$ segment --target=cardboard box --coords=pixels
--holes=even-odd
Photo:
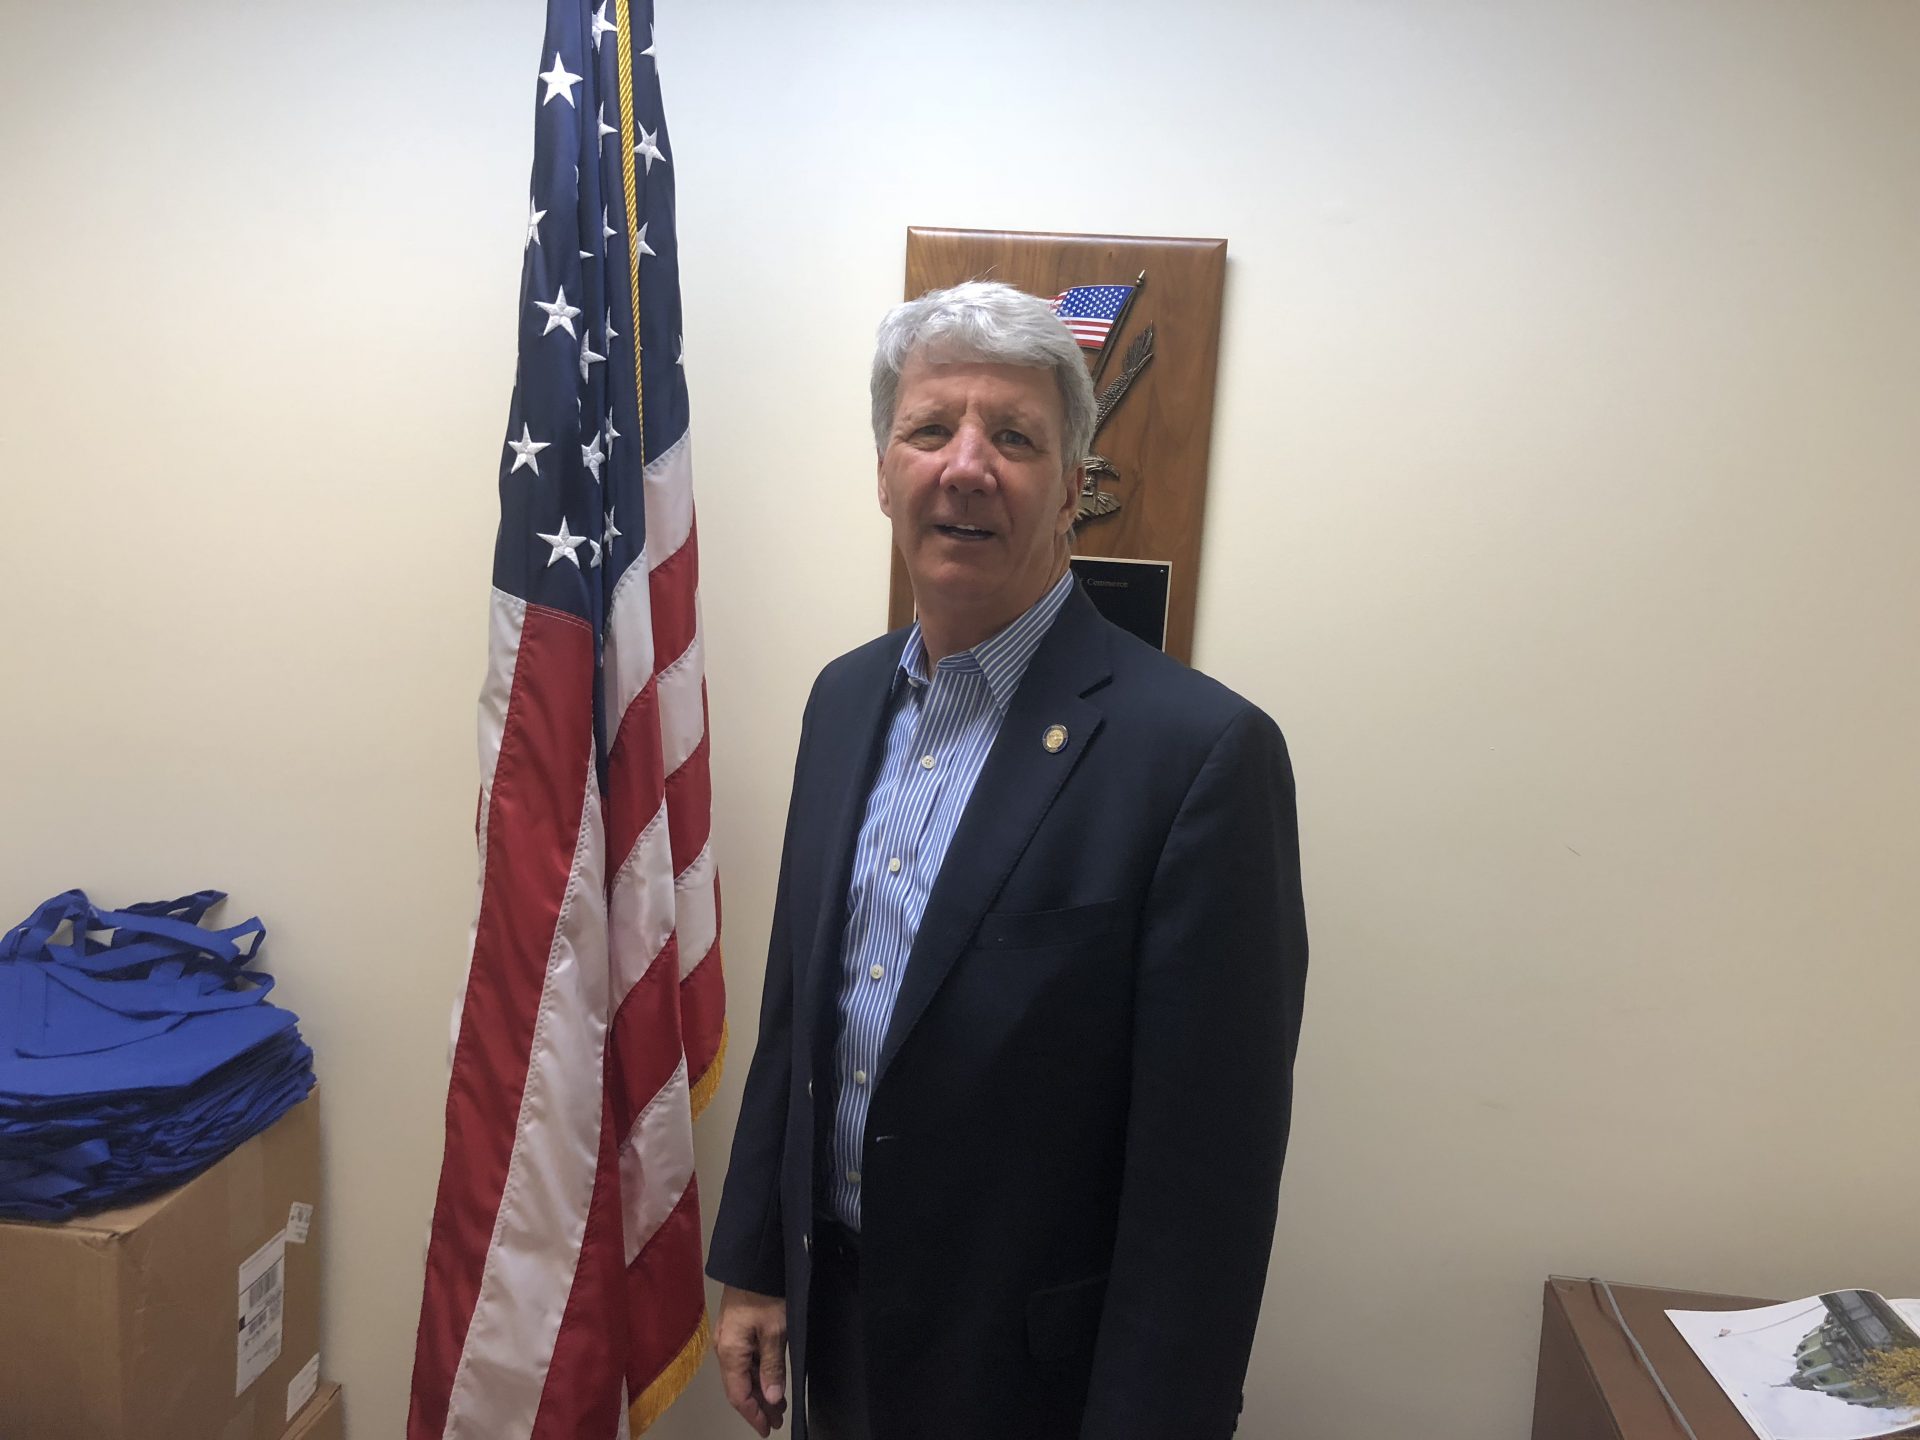
[[[341,1398],[341,1388],[337,1383],[320,1386],[319,1393],[299,1414],[295,1422],[285,1433],[283,1440],[344,1440],[344,1409]]]
[[[320,1180],[318,1100],[311,1095],[276,1124],[188,1183],[150,1201],[57,1224],[0,1223],[0,1440],[280,1440],[289,1422],[289,1385],[299,1397],[314,1392],[303,1374],[319,1348],[320,1227],[312,1221]]]

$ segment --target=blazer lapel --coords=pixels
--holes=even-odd
[[[1083,698],[1110,677],[1106,625],[1089,599],[1076,587],[1059,613],[1024,675],[966,806],[928,900],[889,1023],[875,1079],[881,1081],[906,1038],[958,958],[1102,722],[1101,710]],[[1056,724],[1065,728],[1066,740],[1056,752],[1046,749],[1045,734]]]
[[[829,1065],[836,1028],[833,1013],[840,977],[840,954],[854,851],[885,732],[894,681],[906,631],[891,633],[870,661],[849,678],[844,699],[820,715],[822,755],[815,772],[832,778],[834,803],[822,811],[827,827],[810,831],[809,842],[821,847],[824,879],[801,974],[797,1013],[804,1028],[802,1036],[814,1053],[815,1069]]]

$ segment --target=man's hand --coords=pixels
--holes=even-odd
[[[782,1426],[786,1407],[786,1360],[787,1312],[785,1299],[727,1286],[723,1291],[716,1341],[716,1350],[727,1399],[762,1438]]]

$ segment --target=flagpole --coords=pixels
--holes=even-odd
[[[1121,310],[1108,330],[1091,376],[1097,388],[1117,336],[1124,324],[1133,302],[1146,280],[1146,273],[1143,268],[1123,303]]]

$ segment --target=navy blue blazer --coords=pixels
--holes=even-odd
[[[1036,652],[981,773],[925,908],[878,1064],[864,1138],[862,1284],[875,1440],[1211,1440],[1232,1435],[1264,1285],[1286,1138],[1307,959],[1292,775],[1281,732],[1256,706],[1112,626],[1077,589]],[[833,1104],[836,1005],[850,868],[905,634],[900,630],[834,660],[817,680],[803,720],[776,899],[759,1030],[710,1251],[708,1273],[722,1283],[787,1298],[794,1434],[804,1440],[810,1242]],[[1042,736],[1058,724],[1067,741],[1050,753]]]

